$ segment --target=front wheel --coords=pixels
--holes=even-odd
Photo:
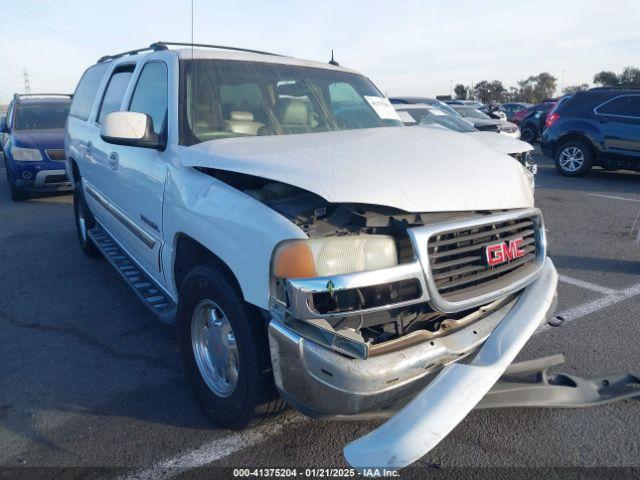
[[[530,143],[534,142],[537,138],[537,135],[533,127],[526,125],[528,126],[521,127],[521,135],[520,140],[523,141]]]
[[[9,166],[5,164],[7,181],[9,185],[10,190],[10,194],[11,200],[17,202],[26,200],[28,197],[27,193],[20,189],[15,185],[15,181],[11,175]]]
[[[564,176],[581,176],[586,174],[591,169],[593,157],[592,151],[584,141],[578,140],[570,140],[560,145],[556,152],[555,163],[557,171]]]
[[[179,343],[186,372],[196,396],[206,413],[221,427],[239,429],[244,428],[257,419],[281,411],[284,403],[278,398],[273,381],[264,321],[254,309],[244,302],[227,271],[220,265],[208,264],[194,268],[186,277],[180,289],[177,322]]]

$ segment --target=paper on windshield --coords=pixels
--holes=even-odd
[[[433,115],[442,116],[448,115],[447,114],[447,113],[437,108],[431,108],[429,109]]]
[[[364,96],[365,99],[374,110],[378,116],[382,119],[386,119],[395,120],[401,121],[401,120],[398,114],[387,98],[382,97],[370,96]]]
[[[415,119],[406,111],[400,110],[401,111],[397,111],[397,113],[402,122],[406,124],[407,123],[417,123]]]

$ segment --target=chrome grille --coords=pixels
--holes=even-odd
[[[542,218],[538,209],[532,208],[484,215],[476,215],[408,230],[414,248],[418,254],[426,279],[426,284],[432,307],[443,312],[455,312],[485,304],[519,290],[529,284],[541,270],[546,254],[546,243]]]
[[[526,217],[498,223],[494,223],[451,231],[446,231],[431,237],[428,246],[429,261],[434,282],[439,294],[445,298],[454,296],[458,297],[465,294],[474,295],[474,291],[478,286],[492,282],[510,274],[515,274],[536,260],[535,218]],[[524,255],[494,266],[488,266],[487,247],[504,242],[507,244],[520,239],[519,249]]]

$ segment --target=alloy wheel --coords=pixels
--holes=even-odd
[[[210,389],[217,395],[224,398],[231,396],[235,390],[238,382],[239,372],[238,352],[235,335],[228,318],[222,309],[213,301],[207,299],[199,302],[193,311],[191,326],[191,338],[194,357],[202,378]]]
[[[574,146],[570,146],[563,149],[560,154],[558,158],[559,165],[563,170],[567,172],[574,173],[578,171],[583,167],[585,159],[583,151],[579,148]]]

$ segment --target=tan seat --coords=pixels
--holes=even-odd
[[[275,113],[277,118],[284,133],[307,133],[312,131],[309,121],[309,110],[306,102],[296,98],[281,98],[277,103],[275,107]]]
[[[237,133],[251,135],[257,135],[258,130],[265,124],[259,122],[255,122],[252,112],[240,111],[231,111],[229,119],[225,121],[228,130]]]

